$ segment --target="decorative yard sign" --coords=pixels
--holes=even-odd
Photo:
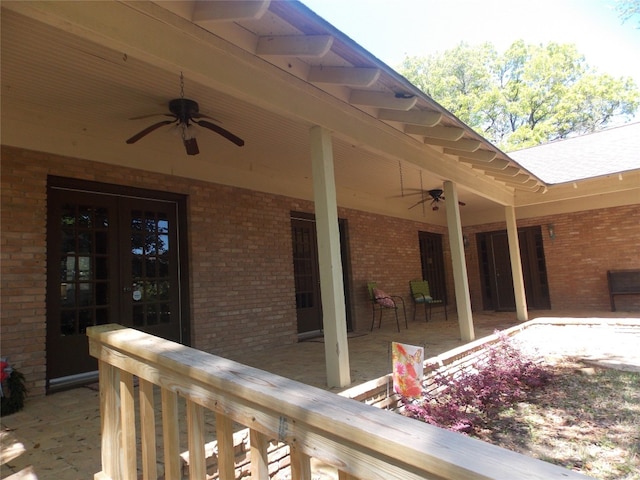
[[[419,346],[415,346],[392,342],[392,366],[393,388],[396,393],[408,398],[412,398],[421,396],[422,390],[424,348]]]

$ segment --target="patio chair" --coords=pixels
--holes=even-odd
[[[371,331],[373,330],[375,319],[376,310],[380,310],[379,324],[379,328],[381,328],[382,315],[384,310],[393,310],[395,315],[398,332],[400,332],[400,327],[398,313],[398,309],[399,305],[402,305],[405,322],[405,326],[408,330],[408,325],[406,315],[406,310],[403,298],[401,296],[389,295],[377,288],[377,282],[368,282],[367,286],[369,297],[372,307],[372,318]]]
[[[432,308],[434,304],[444,304],[445,319],[448,319],[446,304],[442,299],[435,299],[431,296],[429,284],[426,280],[413,280],[409,282],[411,294],[411,296],[414,302],[414,314],[413,319],[415,322],[416,312],[420,303],[424,306],[425,316],[426,323],[432,316]]]

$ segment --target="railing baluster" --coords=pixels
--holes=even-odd
[[[162,387],[162,417],[164,444],[164,465],[165,471],[163,476],[167,479],[176,479],[181,478],[180,465],[180,450],[179,435],[178,412],[178,394]]]
[[[122,436],[122,446],[121,450],[123,455],[123,478],[129,480],[137,480],[136,443],[136,426],[133,378],[133,374],[125,371],[120,371],[120,378],[121,414]]]
[[[141,455],[143,475],[143,480],[157,480],[156,438],[153,384],[143,379],[139,379],[140,418],[141,430]]]
[[[251,429],[249,434],[250,442],[251,474],[251,480],[265,480],[269,479],[268,448],[268,438],[263,434],[255,430]]]
[[[311,461],[310,457],[299,450],[290,445],[290,454],[291,470],[292,480],[311,480]]]
[[[218,467],[220,480],[235,480],[235,452],[234,447],[232,422],[230,418],[217,412],[216,417],[216,433],[218,449]]]
[[[204,459],[204,408],[216,413],[219,480],[234,480],[236,470],[233,425],[253,426],[249,431],[252,479],[267,480],[270,466],[273,472],[285,468],[288,454],[292,478],[296,480],[312,480],[311,456],[338,469],[339,480],[356,480],[361,478],[446,479],[500,479],[508,468],[510,479],[577,480],[585,477],[575,472],[440,429],[305,385],[131,329],[115,325],[101,325],[87,329],[91,354],[99,360],[102,433],[102,471],[95,474],[95,480],[126,480],[136,477],[136,455],[131,439],[135,437],[133,375],[140,379],[140,398],[143,478],[151,480],[158,469],[151,465],[158,460],[164,460],[164,479],[182,479],[182,464],[179,428],[179,394],[187,400],[190,478],[201,480],[207,474]],[[161,388],[162,424],[164,459],[155,459],[153,394],[156,386]],[[277,438],[288,444],[269,450],[268,439]],[[243,455],[238,457],[238,470],[247,471],[247,458]],[[464,368],[458,360],[462,353],[455,352],[450,357],[458,368]],[[245,443],[247,429],[235,437]]]
[[[101,430],[102,434],[101,443],[101,450],[102,472],[108,478],[115,480],[121,479],[120,468],[119,441],[120,443],[120,420],[119,405],[120,401],[119,397],[120,393],[118,386],[120,374],[118,369],[103,361],[99,361],[100,408],[101,410]]]
[[[187,417],[189,460],[189,478],[192,480],[202,480],[206,478],[205,440],[204,431],[204,411],[203,407],[190,400],[187,400]]]

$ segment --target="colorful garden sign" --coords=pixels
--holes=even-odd
[[[422,395],[423,364],[424,352],[423,347],[415,346],[392,342],[392,366],[393,388],[395,392],[405,397],[414,398]]]

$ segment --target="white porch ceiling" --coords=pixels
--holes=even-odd
[[[2,2],[2,144],[11,145],[312,200],[309,128],[316,123],[333,130],[338,205],[441,225],[446,223],[444,212],[418,207],[408,210],[421,196],[401,196],[416,189],[440,188],[444,180],[453,180],[458,185],[464,223],[498,212],[502,218],[502,205],[513,203],[515,187],[529,193],[539,188],[541,182],[429,100],[419,96],[409,111],[388,109],[410,104],[413,92],[406,90],[406,98],[397,98],[393,93],[408,87],[388,71],[374,72],[382,66],[322,24],[301,14],[298,2],[136,2]],[[180,97],[180,72],[184,72],[184,95],[199,102],[200,111],[215,118],[221,126],[246,140],[240,149],[215,133],[202,129],[197,137],[201,154],[187,157],[180,138],[168,132],[169,126],[157,130],[131,146],[124,141],[158,119],[129,120],[140,115],[168,112],[167,101]],[[302,53],[274,55],[278,48],[301,48],[297,40],[270,46],[268,38],[317,35],[321,32],[333,38],[328,52],[321,56]],[[265,9],[261,17],[221,21],[208,9],[211,4],[246,4]],[[247,78],[239,71],[226,67],[225,57],[236,58],[265,77]],[[149,43],[147,25],[166,26],[166,34]],[[390,103],[381,108],[364,105],[380,96]],[[250,95],[234,84],[240,79],[253,85]],[[269,44],[269,55],[255,56],[260,42]],[[291,98],[285,107],[277,106],[279,98]],[[322,80],[314,85],[305,80],[309,76]],[[349,84],[362,81],[373,83],[356,87]],[[417,130],[414,122],[422,122],[423,131]],[[427,126],[440,114],[440,122]],[[348,103],[359,96],[358,105]]]

